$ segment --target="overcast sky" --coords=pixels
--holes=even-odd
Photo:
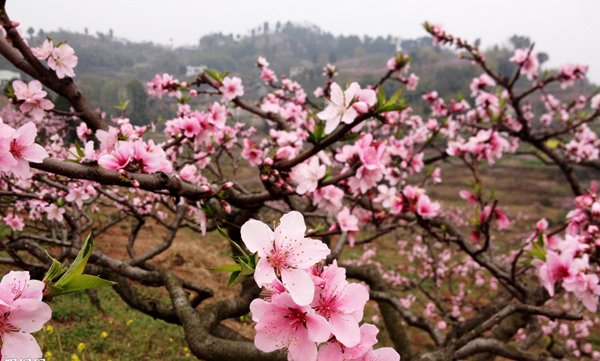
[[[426,35],[421,25],[426,20],[440,24],[453,33],[469,39],[481,38],[483,46],[505,42],[513,34],[527,35],[535,41],[537,50],[550,54],[550,65],[556,65],[569,62],[590,64],[590,79],[600,84],[600,0],[509,0],[497,1],[475,0],[400,0],[394,1],[370,0],[222,0],[218,1],[186,0],[7,0],[7,9],[12,19],[21,22],[24,28],[31,27],[48,31],[60,28],[81,32],[86,26],[93,35],[97,31],[106,32],[112,28],[116,36],[134,40],[148,40],[162,44],[185,45],[195,44],[202,35],[213,32],[243,34],[266,21],[273,23],[277,21],[310,22],[333,34],[388,35],[410,38]]]

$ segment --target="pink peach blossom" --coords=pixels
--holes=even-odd
[[[37,128],[33,122],[28,122],[15,130],[9,126],[3,124],[0,119],[0,130],[2,134],[0,137],[0,170],[10,171],[19,178],[28,178],[31,173],[29,162],[40,163],[49,156],[46,150],[34,142],[37,135]],[[6,139],[9,139],[9,146],[8,153],[2,154],[2,143],[6,144]]]
[[[23,103],[18,108],[25,114],[30,114],[32,118],[38,121],[43,119],[46,110],[54,109],[54,104],[49,100],[44,98],[47,94],[47,92],[43,90],[42,84],[38,80],[34,80],[28,83],[19,80],[15,80],[12,84],[16,98]]]
[[[74,69],[78,63],[78,59],[73,48],[66,44],[63,44],[53,49],[51,55],[48,59],[48,66],[55,71],[58,78],[61,79],[67,76],[74,77],[75,75]]]
[[[3,218],[3,222],[15,232],[23,230],[25,225],[24,222],[22,218],[16,215],[12,214],[9,214]]]
[[[319,164],[319,157],[311,157],[310,159],[295,166],[290,173],[290,177],[291,181],[297,184],[296,193],[301,195],[306,193],[315,191],[317,188],[319,180],[325,176],[327,167]]]
[[[252,318],[256,323],[256,335],[254,339],[255,346],[261,351],[270,352],[280,349],[286,348],[288,352],[288,359],[294,361],[317,361],[317,348],[316,343],[327,341],[331,333],[327,321],[308,306],[298,306],[287,292],[272,295],[271,303],[257,298],[249,305],[252,313]]]
[[[338,341],[346,347],[354,347],[361,341],[361,333],[359,327],[359,323],[362,319],[364,307],[369,298],[369,293],[364,285],[357,283],[348,283],[346,280],[345,269],[337,266],[337,262],[335,261],[330,265],[325,267],[319,276],[323,281],[317,288],[317,293],[314,300],[311,304],[318,314],[324,317],[329,322],[331,331]]]
[[[0,334],[2,341],[1,355],[3,359],[25,359],[42,357],[42,352],[38,344],[31,334],[41,329],[44,324],[51,318],[52,311],[48,305],[42,301],[42,292],[45,286],[41,281],[31,280],[28,272],[19,272],[11,271],[0,280],[0,310],[3,316],[0,322]]]
[[[251,252],[258,252],[259,259],[254,275],[255,280],[259,287],[269,284],[275,280],[280,278],[285,288],[289,291],[295,303],[302,306],[310,304],[313,300],[314,294],[314,283],[306,270],[325,258],[330,252],[327,246],[320,241],[304,237],[306,226],[302,215],[297,211],[293,211],[283,215],[274,233],[265,223],[252,219],[243,224],[241,231],[241,236],[244,243]]]
[[[230,101],[236,98],[244,95],[244,88],[242,84],[242,80],[238,77],[225,77],[222,82],[221,87],[220,85],[219,89],[223,95],[224,101]]]

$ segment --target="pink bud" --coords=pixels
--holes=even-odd
[[[230,214],[232,211],[231,205],[225,201],[221,200],[220,203],[223,208],[224,209],[226,213]]]
[[[225,183],[221,186],[221,190],[225,190],[230,189],[234,186],[234,183],[230,181]]]
[[[353,104],[352,107],[357,113],[362,114],[367,113],[369,109],[369,106],[364,102],[357,102]]]

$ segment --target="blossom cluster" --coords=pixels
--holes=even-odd
[[[590,260],[600,245],[600,198],[598,192],[597,185],[593,184],[588,193],[578,196],[575,201],[576,208],[567,214],[568,224],[565,238],[561,239],[557,237],[546,237],[546,255],[543,261],[537,262],[540,280],[550,295],[554,297],[556,284],[560,284],[564,290],[575,295],[590,312],[596,312],[600,293],[600,280],[598,276],[599,269],[597,264]],[[547,225],[539,222],[537,232],[542,235]]]
[[[250,306],[257,333],[254,341],[257,348],[265,352],[286,349],[290,360],[301,361],[324,360],[399,360],[398,354],[391,348],[372,349],[376,341],[377,328],[368,324],[359,325],[363,317],[363,310],[369,298],[367,287],[357,283],[349,283],[346,279],[345,270],[334,263],[324,266],[318,265],[331,252],[323,242],[305,237],[306,227],[303,216],[299,212],[293,211],[282,216],[280,223],[273,232],[266,224],[256,220],[250,220],[243,225],[241,231],[242,241],[251,252],[256,252],[259,258],[253,277],[258,285],[269,290],[268,299],[255,299]]]
[[[34,80],[28,83],[18,80],[14,80],[12,85],[17,102],[20,103],[19,108],[24,114],[29,114],[34,120],[39,121],[43,119],[45,112],[54,108],[54,104],[50,100],[46,99],[47,92],[43,90],[43,87],[40,81]]]
[[[46,322],[50,320],[52,312],[49,306],[42,301],[45,284],[37,280],[31,280],[28,271],[11,271],[3,277],[0,283],[0,310],[2,314],[0,321],[0,336],[2,340],[2,347],[0,352],[2,360],[9,359],[42,358],[42,352],[37,342],[31,334],[40,330]]]
[[[181,97],[182,93],[179,88],[187,84],[182,83],[171,75],[166,73],[162,74],[156,74],[152,80],[147,83],[148,94],[152,96],[156,96],[160,98],[165,94],[171,97]]]
[[[4,123],[0,117],[0,171],[9,172],[20,178],[26,178],[30,176],[31,172],[29,162],[40,163],[49,156],[45,149],[34,141],[37,135],[37,128],[33,122],[29,122],[16,129]]]
[[[39,59],[47,61],[49,68],[55,71],[56,75],[60,79],[67,77],[74,77],[75,75],[74,69],[78,63],[78,59],[73,48],[66,43],[54,44],[53,40],[46,39],[40,47],[32,48],[33,54]]]

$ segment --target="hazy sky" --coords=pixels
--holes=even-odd
[[[402,0],[393,1],[371,0],[223,0],[219,1],[187,0],[7,0],[7,9],[12,19],[21,22],[25,28],[52,30],[60,28],[82,32],[86,26],[93,35],[97,31],[107,32],[112,27],[116,36],[136,40],[150,40],[158,43],[180,45],[195,44],[202,35],[212,32],[243,34],[266,21],[273,23],[277,21],[310,22],[333,34],[388,35],[410,38],[426,35],[421,25],[426,20],[440,24],[453,33],[469,39],[481,38],[483,46],[504,42],[513,34],[527,35],[535,41],[537,50],[550,54],[550,65],[556,65],[568,62],[590,64],[590,79],[600,84],[600,0],[504,0],[500,1],[472,0]]]

